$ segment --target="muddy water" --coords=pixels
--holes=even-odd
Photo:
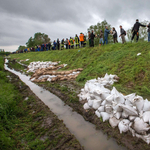
[[[51,111],[57,115],[59,119],[63,120],[65,125],[67,126],[71,133],[75,135],[75,136],[82,146],[84,146],[85,150],[125,150],[125,148],[117,145],[117,143],[112,139],[107,140],[107,136],[105,135],[100,131],[95,129],[95,125],[92,124],[86,121],[85,121],[83,117],[77,113],[72,111],[72,108],[66,105],[64,105],[64,102],[56,96],[48,91],[38,86],[30,81],[29,82],[29,77],[22,74],[13,70],[9,69],[5,63],[5,69],[19,76],[22,81],[28,86],[29,86],[32,91],[49,107]]]

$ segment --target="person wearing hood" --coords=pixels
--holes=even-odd
[[[131,43],[132,41],[133,40],[135,35],[137,36],[136,41],[137,42],[138,42],[139,36],[139,30],[140,26],[145,27],[146,27],[146,25],[142,25],[141,22],[140,24],[138,19],[136,19],[136,23],[134,25],[132,29],[132,34]]]
[[[147,26],[148,28],[147,33],[148,31],[148,42],[150,42],[150,22]]]
[[[102,43],[103,45],[104,40],[103,42],[103,32],[104,31],[100,30],[100,34],[99,36],[100,38],[99,45],[100,47]]]
[[[114,43],[116,43],[114,42],[118,43],[117,36],[117,32],[113,26],[113,31],[112,32]]]

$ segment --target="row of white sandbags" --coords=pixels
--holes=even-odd
[[[117,81],[113,78],[116,78],[116,75],[110,75],[106,74],[104,78],[98,78],[98,80],[95,80],[97,79],[87,81],[84,87],[84,89],[81,89],[81,93],[77,96],[79,96],[79,101],[84,100],[88,101],[83,105],[84,109],[96,109],[95,113],[99,118],[102,117],[103,121],[104,122],[108,120],[109,120],[110,125],[114,128],[114,127],[118,126],[120,133],[129,131],[133,134],[132,135],[142,139],[149,144],[150,142],[150,134],[145,133],[150,129],[149,122],[150,124],[150,103],[147,99],[145,100],[140,96],[136,96],[136,94],[135,93],[125,96],[114,88],[111,91],[103,86],[113,85],[112,84]]]
[[[50,62],[52,61],[42,62],[39,61],[35,62],[31,62],[28,67],[30,69],[26,72],[34,72],[39,69],[46,68],[50,68],[51,66],[51,68],[59,64],[60,62],[61,61],[57,62]],[[64,67],[68,66],[66,65],[68,64],[64,64]],[[61,68],[60,66],[59,70]]]

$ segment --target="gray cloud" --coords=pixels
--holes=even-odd
[[[131,27],[134,23],[136,18],[138,18],[142,21],[146,19],[149,20],[150,9],[149,8],[150,4],[150,0],[114,0],[116,1],[108,0],[82,0],[78,1],[68,0],[15,0],[0,0],[0,12],[1,16],[0,31],[0,45],[3,46],[20,45],[24,45],[30,37],[34,35],[34,33],[39,32],[45,33],[49,35],[49,37],[53,40],[57,38],[64,38],[68,37],[73,36],[77,33],[78,35],[81,31],[86,32],[88,27],[93,24],[103,21],[105,19],[113,26],[115,26],[119,31],[118,27],[121,23],[125,29]]]

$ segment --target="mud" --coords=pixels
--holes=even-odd
[[[83,107],[83,101],[79,102],[77,95],[79,91],[75,89],[74,90],[75,94],[76,92],[75,99],[76,99],[75,102],[71,102],[70,99],[69,95],[71,95],[73,90],[73,88],[79,87],[77,88],[79,89],[80,87],[74,84],[74,81],[71,86],[71,82],[64,81],[66,82],[54,82],[56,83],[52,85],[54,86],[49,86],[49,84],[45,83],[39,84],[37,85],[41,86],[47,90],[48,90],[59,97],[61,99],[68,105],[72,107],[74,111],[75,111],[82,115],[86,121],[88,121],[96,125],[96,129],[99,130],[103,131],[103,133],[108,135],[108,138],[112,137],[115,138],[115,139],[119,145],[123,145],[124,146],[130,150],[148,150],[150,149],[149,145],[148,145],[140,139],[136,138],[137,137],[132,137],[131,133],[129,132],[121,134],[119,132],[118,128],[112,129],[112,128],[109,124],[109,122],[104,122],[103,124],[102,120],[97,117],[94,110],[84,110]],[[65,87],[66,85],[68,89],[64,92],[59,88],[58,84],[59,84],[61,88],[64,84]]]
[[[19,78],[19,77],[13,74],[11,74],[7,77],[12,80],[9,81],[16,87],[16,88],[21,94],[24,100],[27,101],[28,106],[27,107],[30,111],[33,118],[33,125],[35,121],[36,122],[39,122],[39,126],[37,128],[33,128],[34,131],[36,131],[36,136],[41,138],[39,139],[44,142],[48,140],[50,141],[53,141],[58,144],[55,144],[52,142],[46,147],[45,148],[45,149],[58,150],[82,150],[84,149],[79,143],[76,139],[69,131],[63,123],[63,121],[58,119],[55,114],[53,114],[47,106],[34,94],[33,93],[28,86],[25,85]],[[33,97],[33,101],[28,101],[28,97]],[[43,130],[43,134],[40,133],[39,128],[42,128]],[[38,114],[39,112],[43,114],[40,117]]]

